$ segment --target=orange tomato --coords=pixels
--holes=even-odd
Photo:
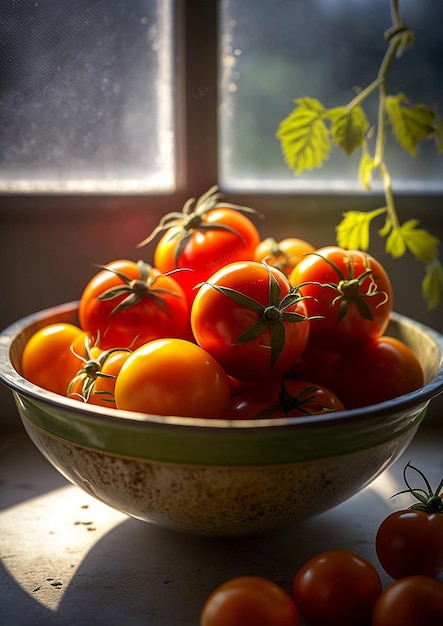
[[[267,238],[261,241],[257,246],[254,253],[254,260],[259,262],[265,259],[268,264],[278,268],[289,277],[295,266],[303,259],[305,255],[315,250],[314,246],[308,242],[302,239],[292,237],[283,239],[278,242],[272,238]]]
[[[230,395],[230,383],[227,375],[219,364],[211,355],[194,343],[183,339],[167,338],[152,341],[137,349],[126,359],[117,377],[115,387],[116,406],[120,409],[154,414],[217,418],[226,417]]]
[[[55,323],[44,327],[37,331],[27,342],[22,354],[21,370],[24,377],[31,382],[45,389],[62,395],[66,395],[69,384],[75,374],[82,365],[82,360],[71,351],[72,342],[83,341],[87,334],[73,324],[65,323]]]

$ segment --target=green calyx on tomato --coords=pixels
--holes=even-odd
[[[425,475],[417,468],[408,463],[403,470],[403,476],[407,489],[401,491],[395,494],[391,497],[406,493],[411,493],[419,502],[415,503],[409,507],[412,510],[421,510],[428,514],[435,513],[443,513],[443,501],[441,491],[443,488],[443,478],[440,482],[436,490],[433,491]],[[407,470],[410,469],[418,473],[422,478],[425,484],[427,490],[420,488],[416,489],[411,487],[407,479]]]
[[[129,294],[111,311],[110,315],[129,308],[139,302],[144,298],[150,298],[153,304],[164,313],[169,316],[172,316],[172,312],[167,302],[163,297],[164,294],[180,297],[180,295],[164,288],[156,288],[155,283],[161,274],[153,273],[150,265],[140,260],[137,264],[140,276],[136,279],[132,279],[122,272],[106,266],[98,266],[102,269],[110,271],[120,278],[124,284],[114,287],[108,289],[98,296],[98,299],[102,301],[110,301],[124,294]]]
[[[292,395],[287,389],[285,383],[285,378],[282,378],[280,391],[278,399],[278,403],[263,410],[256,416],[258,419],[271,417],[276,412],[281,411],[288,415],[292,411],[297,410],[302,414],[307,416],[319,413],[331,412],[335,409],[322,405],[317,408],[319,409],[314,411],[309,407],[312,407],[312,402],[316,400],[316,394],[319,388],[313,385],[306,388],[297,395]]]
[[[87,336],[84,343],[86,357],[74,353],[84,364],[78,371],[69,384],[67,391],[67,396],[71,397],[74,395],[86,403],[94,390],[95,384],[99,377],[106,378],[116,378],[116,376],[102,372],[103,366],[110,355],[118,351],[131,352],[122,348],[113,348],[102,352],[97,346],[98,340],[91,347],[91,338]],[[110,401],[113,401],[113,394],[103,391],[98,393],[110,396]],[[77,387],[79,387],[79,391],[76,391]]]
[[[352,256],[347,262],[347,277],[343,272],[333,261],[313,251],[312,254],[319,256],[335,271],[339,279],[337,284],[331,283],[327,283],[322,286],[329,287],[338,291],[339,293],[334,299],[331,304],[333,305],[339,302],[338,317],[337,324],[346,316],[351,303],[355,304],[361,317],[373,322],[373,315],[371,309],[364,298],[376,296],[380,293],[374,280],[372,269],[369,267],[358,276],[354,276],[354,267],[352,263]],[[366,279],[370,277],[371,281],[366,293],[361,293],[360,288]],[[387,301],[387,294],[385,294],[385,299],[377,305],[380,306]]]
[[[212,223],[204,221],[203,216],[208,212],[217,207],[219,203],[219,195],[217,186],[213,186],[196,201],[195,198],[188,199],[184,205],[181,212],[171,212],[163,216],[159,223],[149,236],[139,243],[137,247],[142,247],[150,242],[161,232],[172,228],[171,234],[171,238],[177,239],[177,246],[175,250],[175,264],[178,265],[178,262],[188,242],[192,236],[193,232],[198,231],[212,230],[227,231],[237,236],[244,242],[244,235],[226,224]],[[240,211],[251,213],[257,213],[254,209],[224,202],[222,206]]]
[[[243,307],[256,313],[260,317],[235,339],[233,344],[240,344],[255,340],[269,327],[270,333],[270,356],[271,370],[284,348],[286,335],[284,323],[307,321],[314,318],[291,311],[286,310],[303,299],[297,288],[293,288],[281,299],[281,288],[273,274],[269,271],[269,289],[268,304],[265,306],[256,300],[234,289],[209,282],[200,283],[196,288],[206,284]],[[266,261],[261,262],[267,267]]]

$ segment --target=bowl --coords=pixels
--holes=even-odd
[[[401,339],[414,350],[424,369],[425,385],[420,390],[385,402],[357,409],[314,416],[281,419],[227,420],[150,415],[86,405],[44,390],[24,379],[20,373],[21,354],[28,338],[40,327],[55,322],[77,322],[77,302],[72,302],[28,316],[6,328],[0,336],[0,379],[13,393],[24,427],[35,445],[63,476],[99,500],[132,517],[190,533],[217,536],[252,535],[294,523],[332,508],[360,491],[392,464],[410,443],[424,417],[430,400],[443,391],[443,337],[434,330],[401,315],[393,313],[387,333]]]

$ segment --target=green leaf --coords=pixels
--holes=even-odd
[[[443,295],[443,269],[439,259],[435,259],[425,267],[425,275],[422,282],[422,293],[424,298],[427,302],[428,310],[435,308],[439,303]]]
[[[416,156],[418,149],[418,143],[423,140],[432,138],[436,132],[434,127],[436,115],[435,110],[423,104],[411,105],[404,93],[400,93],[395,96],[388,96],[386,99],[386,109],[388,116],[393,128],[393,132],[398,142],[411,156]]]
[[[350,110],[346,107],[339,107],[332,109],[328,112],[328,116],[331,121],[331,135],[336,145],[342,149],[349,155],[358,147],[363,146],[365,135],[369,128],[369,124],[364,111],[361,107],[357,105]]]
[[[337,245],[343,248],[350,249],[354,249],[367,250],[369,246],[370,232],[370,224],[373,219],[387,210],[383,207],[369,212],[354,211],[350,211],[343,213],[343,219],[336,228],[337,236]]]
[[[368,152],[366,148],[365,142],[362,147],[362,153],[359,165],[358,177],[363,186],[366,190],[370,190],[371,186],[372,178],[372,173],[375,166],[375,163],[372,157]]]
[[[417,228],[418,220],[410,219],[401,226],[401,230],[407,246],[411,253],[419,260],[425,263],[431,263],[438,255],[439,239],[424,229]]]
[[[392,228],[387,238],[386,243],[386,252],[394,258],[399,258],[403,256],[406,252],[406,244],[401,232],[401,228]]]
[[[326,111],[321,103],[313,98],[306,97],[295,100],[297,107],[280,124],[276,134],[281,143],[281,147],[285,160],[290,168],[299,174],[306,170],[311,170],[322,166],[329,156],[331,148],[331,142],[329,132],[324,120]]]
[[[417,228],[418,220],[412,219],[406,222],[399,227],[392,229],[388,237],[386,247],[386,251],[391,254],[394,258],[398,258],[404,255],[407,249],[419,260],[425,263],[430,263],[437,257],[438,253],[439,239],[423,229]]]

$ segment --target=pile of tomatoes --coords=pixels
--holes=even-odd
[[[295,572],[289,591],[270,580],[259,576],[241,576],[224,582],[209,595],[201,610],[200,626],[299,626],[301,615],[309,626],[439,626],[443,623],[443,585],[437,578],[443,571],[443,492],[443,479],[434,492],[421,471],[408,464],[404,472],[406,491],[412,493],[417,501],[410,509],[394,511],[380,525],[375,536],[375,548],[379,563],[393,581],[383,589],[379,573],[372,563],[355,553],[341,549],[333,549],[314,555]],[[407,470],[414,470],[422,476],[426,489],[412,489],[406,477]]]
[[[253,221],[252,210],[220,201],[215,187],[196,201],[189,200],[181,211],[165,215],[156,228],[140,247],[158,237],[151,262],[119,259],[99,268],[81,293],[77,324],[55,324],[37,331],[25,347],[22,358],[22,373],[27,379],[44,388],[81,401],[133,411],[215,418],[223,417],[248,419],[308,415],[369,405],[416,390],[423,385],[423,373],[417,358],[403,341],[384,335],[392,309],[392,286],[386,271],[373,256],[358,250],[346,250],[333,246],[316,249],[310,243],[292,236],[280,241],[261,237]]]

